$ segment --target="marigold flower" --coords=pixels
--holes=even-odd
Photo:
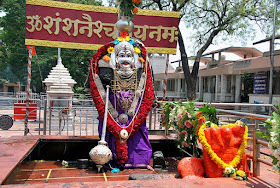
[[[135,7],[132,12],[135,14],[138,12],[138,9],[139,8]]]
[[[110,60],[110,57],[106,55],[105,56],[104,55],[102,59],[107,62],[111,61]]]
[[[138,60],[139,62],[144,63],[146,61],[141,57],[139,57]]]
[[[199,113],[198,111],[196,115],[199,119],[202,115],[202,111],[199,111]]]
[[[120,37],[124,38],[129,35],[128,34],[126,31],[122,31],[120,34]]]
[[[200,125],[204,123],[205,122],[205,118],[204,117],[200,117],[198,120],[198,122]]]
[[[136,54],[139,54],[141,52],[139,48],[135,47],[134,50]]]
[[[196,121],[194,119],[192,122],[193,126],[197,125],[196,124]]]
[[[126,40],[124,41],[128,41],[126,42],[130,41],[130,37],[128,36],[127,35],[124,39]]]
[[[119,38],[118,36],[117,41],[122,42],[124,38],[120,37]]]
[[[241,170],[238,170],[236,173],[238,176],[243,177],[245,176],[245,172]]]
[[[188,120],[187,121],[186,120],[184,124],[187,128],[191,128],[192,127],[192,123]]]
[[[109,47],[107,50],[108,53],[112,53],[114,50],[114,48],[113,47]]]
[[[199,130],[201,126],[198,125],[197,132],[196,130],[196,135],[198,135],[199,134]]]
[[[132,2],[136,4],[140,4],[141,2],[141,0],[132,0]]]

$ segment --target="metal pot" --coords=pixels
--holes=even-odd
[[[134,27],[134,23],[130,20],[129,20],[127,16],[122,16],[121,19],[118,20],[116,24],[116,26],[117,30],[121,33],[122,31],[126,31],[127,33],[131,33],[133,31]]]

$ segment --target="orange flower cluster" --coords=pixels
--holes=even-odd
[[[106,55],[105,56],[104,55],[102,59],[106,62],[109,62],[110,61],[110,57]]]
[[[138,12],[138,9],[139,8],[135,7],[132,12],[135,14]]]
[[[124,38],[128,36],[128,33],[126,31],[122,31],[120,34],[120,37]]]
[[[199,117],[198,122],[201,126],[205,121],[205,118],[203,117]]]
[[[133,3],[137,4],[137,5],[141,3],[141,0],[132,0]]]
[[[198,111],[196,115],[198,119],[199,118],[202,117],[202,111]]]
[[[139,57],[138,60],[139,62],[144,63],[146,61],[141,57]]]

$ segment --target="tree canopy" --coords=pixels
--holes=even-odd
[[[195,31],[194,35],[188,36],[182,36],[180,32],[178,41],[180,50],[182,63],[187,86],[188,98],[195,99],[196,82],[198,73],[200,59],[207,48],[219,37],[232,38],[238,38],[242,40],[253,36],[255,28],[251,24],[256,23],[269,36],[272,30],[273,0],[201,0],[197,1],[191,0],[142,0],[142,8],[147,9],[173,11],[179,11],[181,15],[181,21],[185,22],[187,27]],[[0,36],[2,40],[2,44],[0,47],[0,68],[3,70],[7,68],[12,71],[17,80],[26,83],[27,69],[27,50],[24,43],[25,35],[25,0],[2,0],[0,6],[1,10],[7,14],[0,19]],[[87,50],[62,49],[62,57],[63,63],[68,69],[74,80],[78,81],[74,88],[84,87],[88,72],[89,60],[92,56],[94,52]],[[52,67],[56,65],[57,59],[57,48],[36,47],[37,55],[33,57],[32,70],[32,88],[38,92],[43,90],[41,81],[45,79]],[[183,40],[188,37],[193,39],[195,45],[192,50],[195,51],[196,56],[192,71],[189,66],[188,57]],[[102,5],[102,0],[70,0],[67,2],[97,5]],[[109,5],[116,7],[115,0],[108,0]],[[1,73],[0,78],[7,79],[5,75]],[[279,31],[279,21],[278,19],[276,31]]]
[[[2,44],[0,47],[0,66],[1,70],[5,70],[7,69],[14,74],[12,78],[9,74],[5,74],[6,71],[1,71],[0,78],[6,79],[12,82],[20,81],[22,84],[26,84],[27,78],[27,69],[28,51],[25,45],[25,0],[4,0],[0,9],[6,13],[1,19],[0,22],[1,31],[0,29],[0,37],[2,40]],[[62,61],[66,68],[67,67],[72,77],[77,83],[74,87],[75,91],[81,90],[85,85],[88,75],[89,62],[94,52],[90,50],[62,49],[61,51]],[[36,55],[34,55],[32,61],[31,88],[35,92],[45,91],[41,82],[46,78],[50,71],[57,63],[57,48],[40,47],[36,47]],[[102,1],[98,0],[69,0],[69,2],[96,5],[102,5]]]
[[[192,0],[172,0],[168,1],[164,0],[145,0],[143,7],[152,9],[165,10],[180,11],[181,15],[181,20],[185,22],[187,27],[195,31],[191,36],[182,36],[180,31],[179,34],[179,40],[178,40],[184,74],[187,85],[187,98],[193,100],[196,98],[196,85],[200,59],[209,46],[219,37],[224,37],[224,41],[234,37],[244,41],[248,37],[254,36],[255,27],[252,27],[252,24],[257,24],[267,35],[271,35],[272,27],[273,10],[274,0]],[[195,45],[192,50],[195,51],[196,56],[192,71],[189,66],[188,57],[184,44],[183,39],[192,37]],[[278,29],[280,24],[278,19],[277,27]]]

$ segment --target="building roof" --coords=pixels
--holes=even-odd
[[[253,45],[265,42],[273,40],[272,39],[272,37],[268,37],[270,38],[263,39],[259,41],[253,43]],[[280,39],[280,35],[278,35],[274,37],[276,38],[274,39]]]
[[[213,60],[212,59],[211,57],[201,57],[200,59],[200,63],[204,63],[205,64]],[[189,59],[187,60],[195,60],[196,56],[191,56],[187,58]],[[183,61],[181,60],[178,60],[170,62],[171,63],[180,63]],[[188,64],[191,66],[193,65]]]
[[[212,59],[211,57],[201,57],[200,60],[200,62],[205,64],[213,60]],[[187,59],[191,60],[195,60],[196,56],[192,56]]]
[[[224,52],[233,53],[243,58],[245,55],[248,56],[255,57],[262,56],[263,54],[263,53],[255,48],[249,47],[226,47],[228,48],[224,48],[216,50],[203,54],[203,56],[211,55],[212,54]]]

